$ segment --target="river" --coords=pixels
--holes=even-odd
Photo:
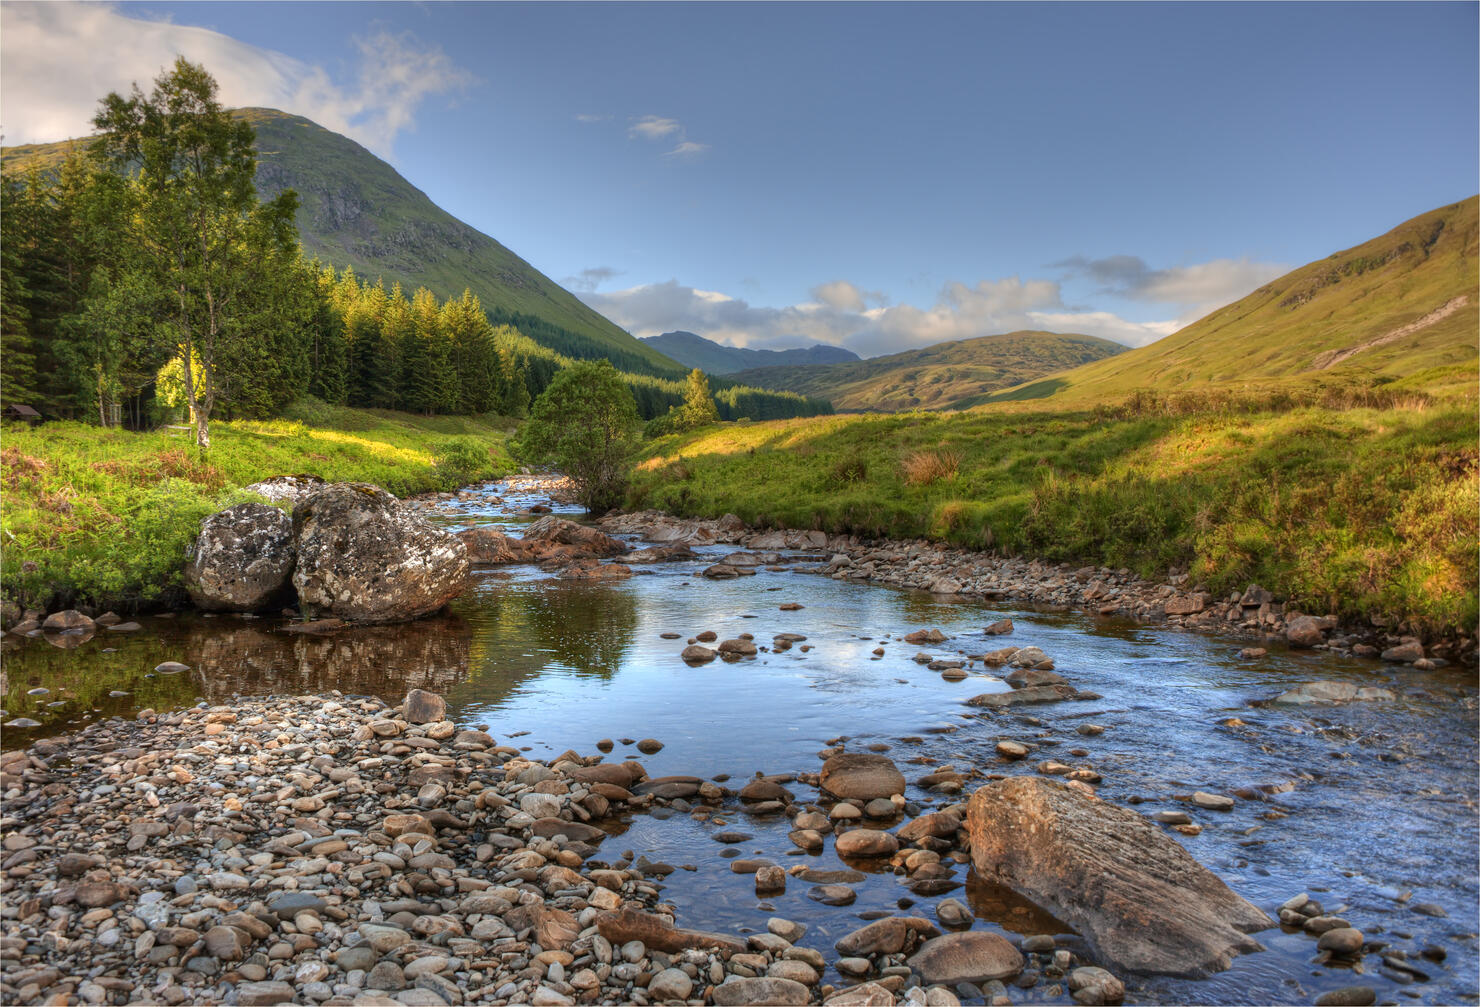
[[[1202,981],[1128,978],[1127,1003],[1309,1003],[1323,992],[1350,985],[1372,986],[1383,1003],[1477,1002],[1477,691],[1472,672],[1451,668],[1425,672],[1273,646],[1255,662],[1236,656],[1247,641],[1178,632],[1081,614],[1023,611],[775,569],[730,581],[708,582],[697,573],[733,547],[717,545],[695,561],[640,567],[630,580],[599,584],[563,583],[530,566],[480,571],[476,586],[444,615],[403,626],[356,629],[321,638],[283,634],[280,618],[149,617],[138,634],[101,634],[72,649],[10,635],[4,639],[5,721],[27,716],[43,726],[4,731],[7,749],[102,718],[225,700],[234,694],[370,693],[395,701],[412,685],[445,694],[452,717],[545,759],[568,749],[591,755],[602,738],[616,743],[612,758],[640,758],[651,775],[748,776],[818,771],[819,753],[846,737],[848,750],[885,750],[912,782],[908,797],[926,811],[956,799],[917,788],[912,781],[947,765],[988,774],[1027,773],[1045,756],[1100,772],[1099,796],[1141,810],[1186,809],[1203,828],[1198,836],[1171,835],[1237,892],[1271,913],[1290,896],[1307,891],[1374,941],[1389,941],[1425,979],[1365,955],[1362,972],[1316,963],[1315,938],[1277,928],[1257,935],[1268,951],[1239,958],[1231,970]],[[969,901],[980,927],[1021,934],[1058,930],[1054,920],[959,869],[953,891],[919,896],[891,872],[866,875],[853,905],[834,909],[812,901],[795,878],[784,895],[758,900],[750,876],[731,873],[730,858],[762,856],[791,867],[789,822],[735,813],[714,821],[641,814],[610,825],[609,849],[675,865],[664,892],[684,925],[730,931],[762,930],[773,914],[808,924],[802,944],[826,950],[870,912],[901,910],[929,915],[942,897]],[[955,682],[917,662],[904,634],[933,626],[948,634],[931,656],[952,659],[1010,643],[1042,647],[1072,684],[1103,698],[998,714],[965,707],[966,697],[1007,687],[978,662]],[[1394,702],[1287,708],[1259,704],[1296,684],[1333,678],[1393,689]],[[532,499],[492,483],[438,519],[449,525],[517,525]],[[677,656],[689,638],[706,629],[725,639],[749,632],[764,649],[756,658],[688,667]],[[1195,791],[1255,794],[1225,813],[1199,810],[1178,799]],[[1038,751],[1022,763],[1004,763],[993,750],[1002,738],[1031,743]],[[1068,1003],[1045,983],[1010,993],[1018,1003]],[[829,848],[800,860],[821,871],[844,868]],[[987,638],[982,628],[1007,616],[1017,627],[1005,641]],[[767,648],[778,632],[807,638],[784,653]],[[730,848],[710,838],[726,828],[754,836]],[[661,740],[661,752],[640,757],[630,741]],[[165,660],[190,666],[176,675],[153,670]],[[1075,732],[1085,722],[1105,727],[1097,737]],[[791,782],[803,802],[816,792]]]

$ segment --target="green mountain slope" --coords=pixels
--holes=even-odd
[[[730,374],[744,370],[765,367],[840,363],[860,360],[856,353],[841,347],[819,344],[806,348],[779,350],[752,349],[727,346],[686,331],[673,331],[650,337],[642,337],[643,342],[687,367],[697,367],[711,374]]]
[[[1473,394],[1480,326],[1477,207],[1478,196],[1415,217],[1380,237],[1297,269],[1154,344],[993,396],[994,401],[1046,398],[1071,402],[1111,399],[1145,388],[1164,392],[1209,385],[1306,383],[1317,381],[1335,386],[1396,382],[1431,391],[1466,390]]]
[[[360,145],[305,118],[270,109],[252,108],[236,111],[256,128],[258,152],[257,189],[265,199],[289,187],[301,197],[297,223],[305,252],[337,267],[351,266],[362,278],[400,284],[409,291],[423,285],[443,299],[471,288],[497,322],[510,322],[540,343],[573,358],[609,358],[620,370],[668,377],[681,376],[685,369],[604,318],[507,248],[439,208],[390,166]],[[5,173],[26,171],[32,164],[51,169],[82,140],[11,147],[2,151]]]
[[[836,410],[852,412],[892,412],[915,409],[961,409],[980,403],[988,394],[1047,374],[1125,353],[1124,345],[1095,337],[1031,331],[1020,331],[940,344],[871,359],[839,364],[764,368],[730,374],[731,379],[753,386],[794,392],[831,401]]]

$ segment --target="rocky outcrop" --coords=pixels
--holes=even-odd
[[[469,567],[465,545],[454,536],[426,522],[384,489],[364,483],[333,484],[311,495],[295,509],[292,520],[298,558],[292,579],[305,614],[363,623],[380,623],[412,620],[440,608],[467,588]]]
[[[286,503],[294,507],[328,485],[324,479],[309,475],[292,475],[273,477],[244,487],[245,491],[259,495],[274,503]]]
[[[256,503],[243,503],[206,517],[186,564],[184,583],[195,606],[208,611],[255,612],[281,602],[288,593],[296,555],[291,518],[278,507]]]
[[[620,555],[629,551],[629,546],[621,540],[608,535],[596,528],[584,525],[553,515],[547,515],[534,522],[526,528],[522,541],[524,547],[538,563],[557,559],[563,562],[583,558],[605,558]]]
[[[1144,817],[1041,778],[1013,777],[976,790],[969,802],[967,822],[973,866],[981,877],[1009,888],[1056,916],[1084,937],[1097,959],[1108,966],[1137,972],[1196,977],[1228,968],[1234,955],[1263,949],[1249,934],[1274,925],[1274,920],[1232,891]]]
[[[457,532],[456,536],[465,546],[469,563],[479,565],[498,565],[530,562],[529,554],[522,541],[489,528],[476,527]]]

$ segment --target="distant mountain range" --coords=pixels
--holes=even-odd
[[[732,373],[730,378],[751,386],[789,391],[829,400],[839,412],[892,412],[916,409],[963,409],[983,402],[988,395],[1047,374],[1123,354],[1126,346],[1093,336],[1031,331],[1019,331],[939,344],[886,356],[827,365],[769,367]]]
[[[497,321],[515,321],[526,336],[572,358],[609,358],[622,371],[678,378],[686,369],[606,319],[503,245],[441,209],[385,162],[354,141],[302,117],[271,109],[249,108],[233,112],[254,126],[259,157],[256,180],[259,195],[268,200],[289,187],[299,193],[298,229],[305,252],[337,267],[351,266],[362,279],[383,278],[388,286],[397,281],[409,292],[423,285],[443,299],[470,288]],[[33,165],[50,169],[86,140],[3,148],[4,173],[23,172]]]
[[[680,330],[642,338],[642,342],[689,368],[699,368],[711,374],[730,374],[742,370],[765,367],[839,363],[859,360],[858,355],[841,347],[819,344],[804,349],[766,350],[731,347],[723,345],[690,332]]]
[[[1154,344],[991,396],[992,401],[1056,398],[1072,402],[1114,399],[1142,389],[1172,391],[1219,385],[1299,383],[1314,381],[1353,388],[1400,382],[1426,390],[1465,389],[1474,394],[1480,325],[1480,197],[1473,197],[1414,217],[1375,239],[1300,267]]]

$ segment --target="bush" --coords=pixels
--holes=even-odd
[[[961,463],[961,455],[958,451],[943,448],[932,451],[917,451],[907,456],[901,464],[905,484],[911,486],[921,486],[944,480],[954,479]]]
[[[488,470],[490,465],[490,452],[486,446],[467,438],[451,438],[432,445],[435,467],[445,490],[456,489],[473,481]]]

